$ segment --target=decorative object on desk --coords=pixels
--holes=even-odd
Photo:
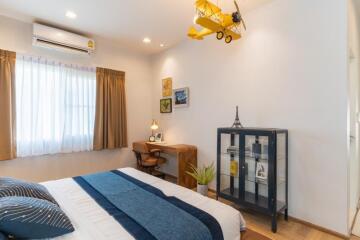
[[[207,196],[208,192],[208,184],[214,179],[215,175],[215,170],[214,163],[211,164],[211,165],[198,168],[191,164],[190,166],[192,171],[193,172],[186,171],[186,173],[193,177],[197,182],[197,192],[204,196]]]
[[[255,172],[256,181],[262,183],[266,183],[267,181],[268,175],[267,177],[268,169],[268,164],[263,162],[256,162],[256,174]]]
[[[162,80],[162,96],[165,97],[171,97],[172,95],[172,78],[166,78]]]
[[[243,128],[243,126],[240,121],[239,119],[238,110],[238,106],[236,106],[236,115],[234,123],[233,122],[232,128]]]
[[[174,103],[174,107],[176,108],[181,107],[188,107],[189,103],[189,88],[187,87],[185,88],[175,89],[173,92]]]
[[[163,140],[163,134],[161,133],[157,133],[155,136],[155,142],[162,142]]]
[[[158,129],[159,128],[158,124],[156,120],[153,120],[150,129],[151,127],[152,133],[153,134],[149,137],[149,141],[151,142],[155,142],[155,136],[154,131]]]
[[[168,99],[161,99],[160,102],[160,113],[172,113],[172,99],[170,98],[166,98]]]

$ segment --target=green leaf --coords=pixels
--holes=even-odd
[[[191,164],[190,166],[191,172],[187,171],[185,172],[194,178],[198,183],[199,184],[204,185],[208,185],[215,177],[215,170],[214,163],[210,164],[212,165],[202,167],[198,167],[198,168]]]

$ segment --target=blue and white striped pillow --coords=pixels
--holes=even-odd
[[[0,231],[16,238],[27,239],[32,239],[53,238],[75,231],[69,219],[61,209],[56,205],[45,200],[26,197],[4,197],[0,199]]]
[[[45,187],[41,185],[36,183],[32,183],[21,180],[16,179],[7,177],[1,177],[0,180],[0,197],[15,196],[31,197],[46,200],[55,204],[58,205],[58,204]]]

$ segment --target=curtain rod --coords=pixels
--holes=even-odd
[[[37,55],[36,54],[17,52],[16,50],[16,57],[20,56],[25,57],[32,58],[43,59],[52,62],[59,63],[63,64],[67,66],[72,66],[82,68],[88,68],[93,70],[96,71],[97,66],[96,66],[93,64],[91,64],[87,65],[82,63],[80,64],[66,60],[58,59],[56,57],[52,57]]]

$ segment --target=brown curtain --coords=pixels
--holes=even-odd
[[[126,147],[128,146],[127,139],[127,126],[126,109],[125,86],[125,74],[124,72],[101,68],[97,68],[96,75],[97,79],[96,94],[96,111],[94,135],[94,150],[110,149]]]
[[[7,160],[12,159],[16,157],[16,143],[15,138],[16,134],[15,129],[16,118],[15,113],[16,109],[15,102],[15,69],[16,53],[3,50],[0,50],[0,160]]]

